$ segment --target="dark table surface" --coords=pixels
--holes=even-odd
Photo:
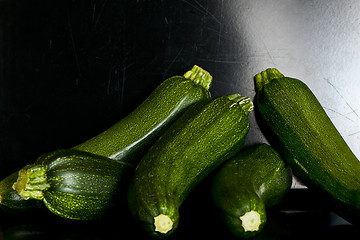
[[[360,1],[251,0],[170,1],[72,0],[63,1],[25,0],[0,0],[0,178],[4,177],[36,159],[40,154],[57,149],[70,147],[80,143],[111,126],[135,108],[167,77],[182,74],[196,64],[209,71],[214,79],[211,90],[212,96],[226,95],[236,92],[253,98],[255,94],[253,76],[269,67],[277,67],[283,74],[303,80],[314,92],[333,122],[356,156],[360,156],[360,94]],[[328,210],[318,211],[316,205],[323,205],[306,190],[293,189],[278,211],[274,211],[273,220],[266,231],[276,239],[278,234],[287,239],[299,238],[311,232],[333,236],[350,234],[356,229]],[[109,232],[106,239],[116,238],[113,233],[121,235],[129,229],[107,221],[94,223],[71,223],[57,219],[32,221],[28,215],[15,216],[1,212],[7,220],[1,219],[0,232],[7,239],[30,239],[50,235],[59,239],[104,239],[104,232]],[[178,239],[202,236],[229,236],[225,229],[216,225],[217,220],[212,221],[211,216],[199,202],[209,200],[193,197],[182,206],[183,214],[178,234],[173,237]],[[267,141],[259,129],[254,114],[250,114],[251,128],[245,145]],[[190,212],[198,208],[206,217],[200,228],[196,228]],[[301,183],[295,181],[293,188],[302,188]],[[316,204],[310,204],[315,199]]]

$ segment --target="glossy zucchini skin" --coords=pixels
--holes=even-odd
[[[78,220],[91,220],[100,218],[114,202],[120,189],[122,188],[121,184],[126,172],[132,169],[129,165],[124,164],[105,157],[77,150],[69,149],[64,150],[58,150],[39,158],[35,164],[28,165],[19,171],[19,176],[13,187],[25,201],[33,199],[40,200],[44,203],[45,207],[50,210],[54,214],[64,218]]]
[[[147,149],[173,121],[181,115],[185,109],[194,103],[210,97],[209,90],[212,80],[211,75],[206,71],[195,65],[192,69],[184,74],[184,76],[175,76],[166,80],[155,89],[147,99],[132,112],[117,123],[105,131],[91,139],[79,145],[74,147],[74,149],[85,151],[130,163],[137,164],[141,158],[141,156]]]
[[[178,224],[179,216],[179,207],[194,187],[208,174],[215,168],[238,152],[243,144],[249,129],[249,121],[247,116],[252,109],[252,102],[247,98],[235,94],[228,97],[219,97],[206,100],[193,105],[168,129],[164,133],[154,144],[145,155],[136,169],[133,183],[130,187],[128,198],[131,211],[151,236],[160,237],[166,237],[173,233]],[[194,217],[198,217],[194,212]]]
[[[245,238],[253,237],[261,232],[267,220],[266,209],[279,203],[290,188],[292,181],[292,174],[290,168],[286,166],[278,152],[267,144],[260,144],[244,150],[231,159],[219,170],[214,179],[212,186],[212,195],[215,203],[220,210],[225,223],[234,235],[238,237]]]
[[[360,214],[360,164],[358,160],[346,143],[329,118],[319,102],[309,88],[300,80],[283,76],[277,69],[268,69],[254,76],[257,90],[256,99],[256,105],[259,111],[261,117],[269,128],[274,136],[274,143],[278,146],[278,150],[289,164],[293,171],[310,189],[314,189],[327,197],[333,204],[333,210],[346,219],[353,222],[359,222]]]
[[[191,105],[196,102],[209,98],[210,94],[209,91],[212,81],[212,76],[205,70],[195,65],[192,69],[188,71],[182,76],[174,76],[167,79],[157,87],[143,103],[126,117],[105,131],[83,143],[73,147],[73,149],[87,152],[111,158],[123,162],[130,163],[136,166],[142,155],[161,133]],[[15,211],[33,207],[32,201],[24,201],[12,188],[14,182],[10,182],[9,177],[0,182],[0,206],[7,209]],[[12,176],[18,175],[16,171]]]

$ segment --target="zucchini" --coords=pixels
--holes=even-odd
[[[279,203],[290,188],[292,181],[292,177],[291,170],[285,164],[278,152],[268,145],[264,144],[260,144],[242,151],[226,163],[215,176],[212,186],[212,195],[215,203],[220,210],[222,216],[226,224],[233,234],[239,237],[246,238],[253,237],[260,233],[264,226],[267,220],[266,209]]]
[[[262,119],[269,128],[274,136],[274,141],[283,157],[289,164],[296,176],[310,188],[320,193],[330,200],[333,210],[343,217],[352,222],[358,222],[360,217],[360,163],[335,127],[317,99],[305,83],[300,80],[283,76],[277,69],[268,69],[255,76],[256,90],[256,105]]]
[[[41,200],[46,208],[56,215],[64,218],[78,220],[88,220],[97,219],[103,215],[113,203],[121,186],[122,180],[126,173],[131,167],[118,161],[115,161],[105,157],[77,150],[69,149],[58,150],[39,158],[36,163],[26,166],[19,171],[19,175],[13,187],[24,200],[31,199]]]
[[[174,232],[178,224],[179,216],[179,207],[194,187],[208,174],[216,167],[239,151],[244,142],[249,129],[248,113],[254,108],[249,98],[234,94],[226,97],[218,97],[202,101],[191,106],[154,144],[144,156],[135,170],[135,175],[128,194],[128,200],[131,212],[144,228],[151,236],[167,236]]]
[[[182,76],[174,76],[169,78],[157,87],[143,103],[127,116],[105,131],[83,143],[73,147],[73,149],[87,152],[111,158],[123,162],[127,162],[136,165],[141,157],[141,156],[155,140],[174,120],[180,116],[187,107],[194,103],[204,99],[208,99],[210,95],[209,91],[212,81],[212,76],[206,71],[195,65],[192,69],[188,71]],[[9,181],[10,177],[0,182],[0,206],[10,209],[19,210],[26,208],[26,205],[32,206],[31,201],[25,201],[12,189],[13,182]],[[12,175],[16,176],[17,172]]]
[[[154,90],[147,99],[132,112],[120,121],[105,131],[83,143],[73,148],[75,149],[85,151],[104,156],[124,162],[130,162],[136,165],[141,157],[140,157],[160,134],[177,118],[181,115],[186,108],[192,104],[203,99],[209,98],[209,89],[211,85],[212,79],[211,75],[206,71],[195,65],[191,70],[187,72],[182,76],[175,76],[167,79]]]
[[[12,211],[15,209],[18,211],[25,211],[32,208],[36,207],[36,201],[32,200],[26,200],[20,196],[18,195],[17,191],[13,189],[13,185],[17,180],[18,176],[18,172],[16,172],[3,179],[0,183],[0,207],[3,209],[7,210]]]

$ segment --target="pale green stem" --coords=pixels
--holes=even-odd
[[[34,165],[28,165],[26,166],[18,172],[18,176],[17,180],[13,185],[13,189],[17,191],[20,196],[25,199],[34,199],[43,200],[43,191],[49,188],[51,186],[47,183],[46,172],[46,166],[42,165],[38,165],[32,164]]]
[[[260,91],[263,87],[265,85],[271,82],[271,80],[276,79],[282,78],[285,76],[279,72],[276,68],[269,68],[255,75],[255,79],[256,91]]]
[[[209,90],[211,86],[212,81],[212,77],[209,72],[196,65],[194,65],[192,69],[186,72],[183,76],[186,78],[190,79],[196,83],[194,84],[197,84],[203,87],[207,90]]]

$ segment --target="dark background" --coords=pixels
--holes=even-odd
[[[1,38],[1,134],[1,175],[11,172],[25,163],[31,161],[44,152],[63,147],[70,147],[80,143],[111,126],[139,104],[165,79],[174,75],[182,75],[196,63],[207,70],[215,77],[211,91],[213,96],[233,93],[240,90],[242,94],[253,90],[252,75],[244,77],[242,73],[242,65],[248,62],[247,56],[251,55],[241,35],[237,36],[238,32],[225,14],[224,4],[219,1],[210,1],[201,3],[189,1],[38,1],[2,1]],[[242,81],[251,82],[251,86],[244,90]],[[228,58],[234,58],[239,64],[226,63]]]
[[[358,113],[360,109],[360,98],[358,92],[360,88],[360,3],[356,1],[257,1],[181,0],[175,1],[77,0],[50,1],[38,0],[0,0],[0,178],[4,177],[36,159],[40,154],[57,149],[72,147],[101,132],[115,123],[135,108],[165,79],[174,75],[181,75],[196,64],[209,71],[214,78],[211,90],[212,96],[224,95],[238,92],[253,98],[255,94],[253,75],[269,67],[276,67],[286,75],[302,79],[313,91],[342,135],[356,155],[360,157],[360,118]],[[250,114],[251,128],[246,145],[266,141],[258,127],[254,114]],[[322,222],[325,226],[343,224],[336,216],[332,215]],[[303,187],[297,181],[293,188]]]

